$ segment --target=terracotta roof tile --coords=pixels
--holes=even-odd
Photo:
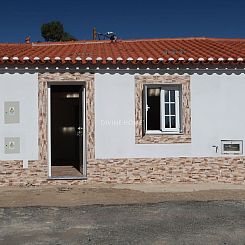
[[[134,64],[139,62],[146,63],[150,62],[155,63],[161,62],[166,63],[212,62],[237,62],[237,58],[243,58],[238,61],[245,60],[245,39],[228,39],[206,38],[177,38],[173,39],[153,39],[131,40],[119,40],[115,42],[107,41],[82,41],[46,43],[16,44],[10,44],[0,43],[0,63],[9,62],[47,62],[51,63],[60,62],[65,63],[67,62],[84,64],[88,62],[96,63],[100,62],[103,64],[121,62],[124,64],[130,62]],[[33,59],[38,56],[39,59]]]

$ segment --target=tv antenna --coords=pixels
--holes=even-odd
[[[117,35],[113,32],[100,33],[96,31],[96,28],[93,28],[93,40],[107,40],[116,41],[117,39]]]

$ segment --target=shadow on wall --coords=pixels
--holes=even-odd
[[[168,74],[191,75],[196,74],[200,75],[205,74],[210,75],[215,74],[220,75],[224,74],[229,75],[238,75],[245,74],[245,69],[244,65],[206,64],[201,65],[199,64],[177,64],[173,65],[169,64],[144,64],[129,64],[123,65],[121,64],[117,65],[111,64],[107,66],[99,64],[97,65],[92,64],[82,65],[72,65],[70,64],[66,65],[59,64],[47,65],[39,64],[35,65],[31,64],[27,65],[20,64],[17,66],[12,64],[4,65],[0,65],[0,74],[15,74],[17,73],[22,74],[29,73],[27,74],[42,73],[67,73],[65,72],[74,73],[86,73],[115,74],[128,74],[132,75],[137,74],[150,74],[152,75],[157,74],[161,75],[164,74]],[[109,69],[106,68],[109,67]]]

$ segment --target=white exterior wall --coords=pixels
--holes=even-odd
[[[38,160],[38,78],[37,74],[30,74],[26,73],[22,74],[10,74],[6,73],[0,75],[0,143],[0,160],[24,160],[26,164],[26,160]],[[19,101],[20,107],[20,123],[14,124],[4,124],[4,101]],[[5,154],[4,141],[4,137],[20,137],[20,154]]]
[[[243,108],[245,104],[245,74],[238,75],[198,74],[191,75],[191,115],[192,143],[188,144],[135,144],[135,128],[134,124],[135,116],[135,84],[134,75],[126,74],[110,74],[95,74],[95,116],[96,120],[95,131],[95,150],[96,158],[134,158],[141,157],[150,158],[154,157],[207,156],[221,156],[221,140],[241,140],[245,141],[245,111]],[[214,144],[219,147],[216,154]]]

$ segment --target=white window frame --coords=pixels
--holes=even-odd
[[[230,155],[242,155],[243,153],[243,141],[241,140],[221,140],[221,154]],[[240,149],[239,151],[226,151],[224,148],[226,144],[231,144],[229,145],[238,144]]]
[[[165,98],[165,93],[166,89],[161,88],[160,103],[160,119],[161,131],[164,132],[180,132],[180,121],[179,104],[179,93],[180,91],[176,89],[174,89],[175,93],[175,103],[174,101],[175,107],[175,115],[176,119],[175,124],[175,128],[165,128],[165,115],[166,117],[165,108],[165,103],[166,105]],[[174,102],[172,102],[167,103],[170,104]],[[169,109],[170,111],[170,108]],[[171,122],[170,123],[171,125]]]
[[[144,93],[143,97],[145,101],[145,112],[144,116],[145,124],[145,133],[148,134],[176,134],[181,133],[181,113],[180,102],[181,86],[177,85],[163,85],[155,84],[153,85],[145,86]],[[147,94],[148,88],[159,88],[161,89],[160,94],[160,130],[148,130],[147,124],[148,116],[148,111],[150,107],[148,105],[147,98]],[[175,107],[176,127],[174,128],[165,128],[165,91],[168,90],[175,90]]]

